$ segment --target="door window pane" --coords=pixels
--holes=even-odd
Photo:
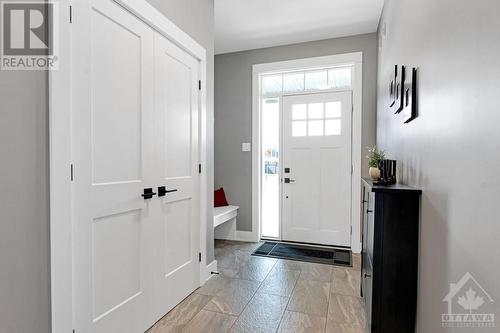
[[[307,131],[306,127],[307,121],[293,121],[292,124],[292,136],[296,137],[301,136],[305,136],[307,135]]]
[[[304,73],[294,73],[292,74],[284,74],[283,79],[283,90],[286,92],[299,91],[303,91],[304,89]]]
[[[312,120],[308,122],[308,135],[311,136],[322,136],[323,134],[323,120]]]
[[[328,118],[340,118],[341,116],[341,102],[327,102],[325,105],[325,117]]]
[[[297,120],[306,119],[307,117],[307,108],[306,104],[295,104],[293,105],[292,106],[292,118],[293,120]]]
[[[262,79],[262,94],[266,94],[279,93],[282,91],[282,76],[281,74],[279,75],[271,75],[263,76]]]
[[[325,70],[321,71],[306,72],[305,75],[305,90],[316,90],[323,89],[327,88],[327,71]]]
[[[336,68],[328,70],[328,86],[331,88],[338,88],[347,87],[351,86],[351,67],[343,67],[341,68]]]
[[[323,117],[323,103],[312,103],[308,105],[309,110],[308,117],[310,119],[322,119]]]
[[[261,206],[262,210],[262,236],[273,237],[279,237],[279,204],[280,200],[279,191],[280,182],[279,169],[279,152],[280,138],[279,134],[280,122],[280,102],[278,98],[263,99],[262,114],[262,149],[261,153],[262,161]]]
[[[341,119],[332,119],[330,120],[326,120],[325,123],[325,135],[340,135],[341,133]]]

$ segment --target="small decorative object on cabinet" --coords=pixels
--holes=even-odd
[[[380,174],[379,164],[385,157],[385,151],[381,150],[378,150],[376,146],[372,146],[374,147],[368,147],[368,152],[369,154],[365,157],[369,159],[368,164],[369,162],[369,173],[370,177],[374,180],[378,180],[379,179],[381,175]]]
[[[387,186],[374,185],[370,179],[363,179],[362,184],[363,199],[362,204],[362,242],[363,246],[362,257],[361,293],[364,300],[368,324],[371,333],[413,333],[415,329],[417,296],[418,255],[419,233],[419,211],[421,190],[398,184]]]
[[[405,80],[404,89],[404,107],[402,112],[404,123],[408,123],[417,117],[417,68],[405,67],[407,75]]]
[[[396,160],[383,159],[379,163],[378,167],[380,171],[380,176],[378,180],[377,180],[373,182],[377,185],[391,185],[396,183]]]

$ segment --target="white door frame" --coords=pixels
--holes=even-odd
[[[361,253],[361,232],[359,202],[361,202],[361,179],[362,145],[362,66],[363,56],[362,52],[349,53],[276,62],[253,65],[252,86],[252,144],[253,148],[252,157],[252,231],[248,238],[257,241],[260,236],[261,214],[261,134],[260,77],[265,74],[278,73],[289,71],[295,71],[338,66],[352,66],[352,101],[353,105],[352,126],[352,163],[353,171],[351,175],[351,224],[352,228],[351,239],[351,250],[356,253]],[[317,93],[339,91],[339,89],[318,90]],[[281,94],[280,99],[285,95],[290,94]],[[302,94],[311,92],[301,92]]]
[[[71,332],[73,328],[73,299],[72,220],[71,195],[72,191],[71,180],[72,167],[71,140],[71,40],[70,3],[66,4],[61,3],[58,16],[53,19],[59,23],[59,56],[59,69],[49,71],[49,121],[50,209],[51,323],[53,333],[64,333]],[[206,129],[207,124],[206,103],[206,50],[199,44],[156,9],[144,0],[112,0],[126,9],[182,49],[194,57],[199,61],[200,77],[202,83],[199,98],[200,114],[199,161],[203,166],[207,165],[207,152]],[[207,177],[205,166],[200,174],[200,248],[203,255],[200,267],[200,286],[211,273],[207,272],[206,249]],[[77,18],[79,13],[72,13],[73,17]]]

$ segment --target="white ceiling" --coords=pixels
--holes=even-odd
[[[376,31],[384,0],[215,0],[215,53],[218,54],[281,45],[367,33]]]

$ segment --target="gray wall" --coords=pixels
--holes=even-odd
[[[0,155],[2,159],[0,166],[0,307],[0,333],[41,333],[50,332],[50,271],[48,199],[48,113],[47,98],[48,94],[47,75],[43,72],[0,71]],[[207,81],[208,97],[207,111],[209,116],[208,146],[213,147],[213,0],[195,1],[164,1],[150,0],[162,12],[207,49],[208,69]],[[209,260],[213,260],[213,229],[209,228],[207,250]],[[213,184],[213,150],[209,150],[209,163],[208,167],[209,184]],[[209,207],[212,208],[213,190],[209,185]],[[212,221],[211,216],[207,216],[208,221]]]
[[[252,231],[252,171],[251,152],[241,152],[241,142],[252,142],[252,65],[256,64],[295,59],[361,51],[363,52],[363,136],[362,141],[364,154],[366,146],[373,145],[375,141],[376,119],[376,80],[377,42],[376,33],[349,37],[325,40],[225,54],[216,55],[215,61],[215,187],[224,187],[229,201],[240,206],[237,230]],[[363,157],[363,172],[367,171],[367,164]]]
[[[38,332],[42,333],[50,331],[50,292],[48,198],[48,144],[47,75],[43,72],[0,71],[0,154],[1,158],[0,173],[0,332],[13,333]]]
[[[482,313],[496,312],[497,322],[500,315],[500,255],[500,228],[498,209],[500,198],[500,179],[498,175],[500,160],[500,116],[498,98],[500,82],[500,19],[500,3],[496,0],[471,1],[465,0],[422,0],[416,1],[386,0],[380,27],[386,24],[387,37],[383,40],[379,51],[378,82],[378,116],[377,143],[400,163],[399,179],[406,183],[423,188],[421,215],[418,309],[417,332],[485,332],[494,330],[482,329],[447,329],[441,327],[440,315],[448,310],[442,300],[449,290],[449,283],[456,282],[467,272],[471,272],[496,302],[493,306],[486,305],[480,308]],[[419,88],[419,118],[406,125],[388,110],[388,85],[394,64],[418,65],[420,71]]]

